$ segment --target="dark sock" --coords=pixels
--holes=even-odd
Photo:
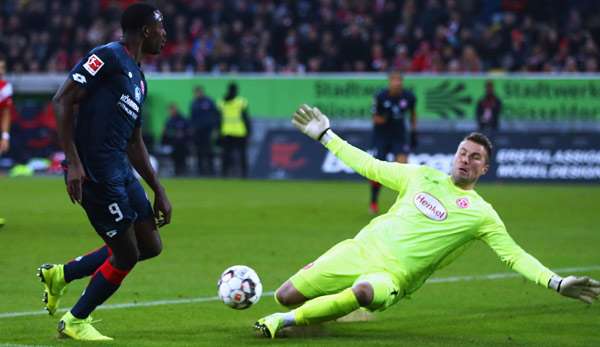
[[[107,258],[93,276],[90,282],[84,292],[75,305],[71,310],[71,312],[76,318],[85,319],[95,310],[95,308],[103,303],[116,292],[123,280],[130,270],[121,270],[114,267]]]
[[[371,189],[371,203],[377,203],[380,189],[381,185],[380,183],[374,181],[370,181]]]
[[[83,256],[78,257],[64,265],[64,271],[65,281],[68,283],[74,280],[92,275],[104,262],[112,253],[109,247],[105,245]]]

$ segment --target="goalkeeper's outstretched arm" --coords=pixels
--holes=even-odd
[[[292,122],[296,128],[313,139],[319,141],[331,151],[337,157],[354,170],[361,175],[371,180],[376,181],[391,189],[398,191],[402,191],[406,186],[411,173],[417,170],[419,166],[382,161],[374,158],[369,154],[349,144],[338,136],[331,130],[329,119],[316,108],[306,105],[302,105],[293,115]]]
[[[570,298],[577,299],[590,304],[600,296],[600,282],[588,277],[580,277],[570,276],[563,278],[553,272],[544,266],[534,257],[523,250],[509,235],[504,225],[495,211],[490,210],[488,217],[478,231],[481,239],[488,244],[501,259],[505,263],[512,269],[521,274],[530,280],[540,285],[554,290],[562,295]]]

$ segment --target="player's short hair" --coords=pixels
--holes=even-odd
[[[126,8],[121,17],[121,27],[124,33],[131,33],[140,32],[145,25],[149,25],[158,21],[162,21],[162,15],[156,7],[146,3],[135,3]]]
[[[397,76],[401,79],[403,79],[403,75],[401,71],[396,69],[393,69],[388,72],[388,78],[392,77],[393,76]]]
[[[490,139],[485,135],[481,133],[477,132],[473,132],[466,136],[465,136],[463,140],[466,140],[474,142],[483,146],[485,149],[487,153],[486,163],[490,164],[489,163],[491,159],[493,152],[493,145]]]

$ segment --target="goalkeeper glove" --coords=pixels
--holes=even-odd
[[[581,277],[569,276],[565,278],[562,278],[558,276],[552,276],[548,284],[548,287],[553,289],[562,295],[571,298],[580,300],[586,303],[590,304],[595,300],[597,300],[600,293],[600,282],[588,277]]]
[[[303,133],[315,140],[319,141],[325,145],[331,138],[331,134],[327,134],[330,129],[330,124],[329,120],[318,108],[309,106],[304,104],[293,114],[292,122],[296,128],[300,130]]]

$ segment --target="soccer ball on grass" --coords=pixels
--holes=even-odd
[[[241,265],[235,265],[226,269],[221,275],[217,285],[219,298],[227,305],[235,309],[246,309],[258,302],[262,294],[262,285],[258,276],[254,270],[247,266]]]

